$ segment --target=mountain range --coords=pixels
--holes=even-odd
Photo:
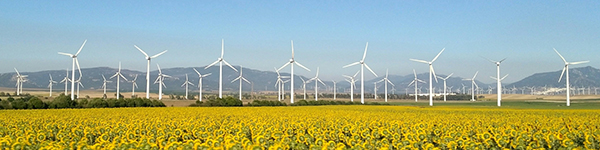
[[[275,82],[277,78],[277,74],[273,71],[264,71],[247,68],[243,68],[244,77],[254,84],[243,83],[243,91],[276,91]],[[565,83],[565,78],[558,83],[561,71],[537,73],[513,83],[503,83],[507,87],[540,87],[544,86],[559,87],[564,87]],[[172,76],[172,78],[165,78],[166,89],[163,89],[165,93],[180,92],[184,92],[184,87],[181,87],[185,80],[185,75],[189,75],[189,81],[195,84],[198,84],[198,76],[192,68],[168,68],[162,69],[162,73]],[[589,66],[585,67],[570,69],[570,75],[571,85],[575,87],[600,87],[600,70]],[[98,67],[96,68],[82,68],[81,72],[83,75],[81,81],[84,86],[82,90],[101,90],[103,81],[102,74],[108,78],[116,73],[118,69],[106,67]],[[52,75],[54,81],[59,82],[64,79],[67,73],[65,70],[46,70],[48,71],[28,72],[19,72],[23,75],[28,75],[28,81],[22,84],[24,88],[47,88],[50,79],[48,74]],[[413,86],[406,87],[414,78],[413,74],[408,75],[389,75],[388,79],[397,86],[395,88],[395,93],[413,93],[414,90]],[[218,67],[213,66],[205,70],[203,67],[195,68],[203,74],[211,73],[213,74],[203,79],[203,90],[208,91],[214,91],[218,90]],[[224,91],[238,91],[239,82],[231,83],[231,81],[240,75],[229,67],[224,66],[223,71],[223,86]],[[146,87],[145,72],[123,69],[122,73],[128,80],[132,80],[135,75],[138,75],[137,84],[138,85],[137,92],[144,92]],[[447,87],[453,87],[452,92],[463,88],[470,89],[471,84],[462,77],[452,76],[447,81]],[[15,72],[0,74],[0,87],[7,87],[14,88],[16,83]],[[382,75],[377,78],[365,81],[365,92],[371,92],[375,89],[373,82],[383,79]],[[151,91],[155,93],[158,89],[158,84],[153,84],[158,75],[158,71],[150,71],[151,85]],[[296,90],[302,90],[302,81],[300,78],[307,80],[313,77],[309,77],[294,75]],[[131,91],[132,83],[121,80],[121,92]],[[351,85],[345,81],[338,81],[336,86],[339,92],[348,88]],[[112,78],[113,83],[107,83],[107,90],[114,91],[116,86],[116,79]],[[330,89],[333,85],[333,81],[324,81],[327,87],[320,85],[319,88],[323,90]],[[428,82],[429,73],[416,74],[419,79]],[[53,89],[57,91],[64,90],[64,83],[58,83],[53,85]],[[480,88],[487,89],[488,86],[495,87],[495,83],[487,84],[476,81]],[[438,78],[438,82],[434,83],[434,87],[441,89],[444,81]],[[314,82],[307,84],[307,92],[314,92]],[[428,87],[428,83],[419,83],[422,92],[426,92]],[[383,89],[382,82],[377,85],[379,88],[378,93],[382,93]],[[191,86],[190,91],[195,92],[198,90],[197,86]],[[357,87],[356,92],[360,91],[360,81],[357,81]],[[282,76],[289,76],[289,73],[281,73]],[[289,90],[289,83],[287,83],[286,90]],[[437,75],[444,77],[448,75],[438,74]],[[239,70],[241,66],[233,66]],[[388,84],[390,90],[393,88]]]

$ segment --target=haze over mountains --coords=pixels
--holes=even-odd
[[[277,74],[273,71],[266,71],[256,70],[249,68],[244,68],[244,77],[253,83],[253,85],[243,83],[243,90],[248,91],[252,90],[252,85],[254,91],[276,91],[275,82],[277,78]],[[557,82],[560,76],[561,70],[551,72],[537,73],[523,79],[514,83],[502,83],[506,87],[541,87],[545,86],[554,87],[565,87],[565,81],[564,76],[562,82]],[[165,84],[167,88],[162,90],[166,93],[179,92],[184,92],[184,87],[181,87],[185,80],[185,75],[188,74],[190,83],[198,84],[198,76],[192,68],[163,68],[162,72],[173,77],[165,79]],[[575,68],[570,68],[570,79],[573,87],[600,87],[600,70],[587,65],[587,67]],[[96,68],[82,68],[83,76],[81,80],[84,86],[82,90],[98,89],[100,91],[103,83],[101,74],[108,78],[116,73],[117,68],[101,67]],[[42,88],[47,89],[49,78],[48,74],[52,75],[54,81],[60,82],[66,75],[66,70],[46,70],[48,71],[28,72],[19,72],[24,75],[28,75],[28,81],[23,84],[24,88]],[[218,66],[214,66],[205,70],[203,67],[195,68],[202,74],[211,73],[213,74],[203,79],[203,90],[212,91],[218,90]],[[406,87],[414,78],[413,74],[408,75],[389,75],[389,80],[396,84],[395,93],[400,94],[408,90],[409,94],[414,92],[414,86]],[[230,91],[234,92],[238,90],[239,82],[232,83],[230,82],[240,74],[230,68],[224,66],[223,71],[223,79],[224,91]],[[145,76],[145,72],[123,69],[121,73],[131,81],[136,74],[139,76],[136,82],[138,87],[135,92],[144,92],[146,84]],[[447,81],[447,87],[453,87],[452,91],[456,91],[464,86],[470,89],[471,83],[462,79],[472,77],[465,77],[451,76]],[[4,87],[15,88],[15,72],[0,74],[0,86]],[[373,92],[373,82],[381,80],[386,74],[381,74],[380,77],[365,81],[365,88],[366,92]],[[156,92],[158,89],[158,84],[153,84],[157,77],[158,71],[151,71],[150,75],[151,81],[151,91]],[[295,75],[295,86],[298,91],[302,90],[302,82],[300,78],[307,80],[312,77],[299,76]],[[121,80],[121,92],[131,91],[132,84],[128,82]],[[336,81],[337,85],[338,91],[347,90],[349,83],[345,81]],[[487,83],[476,81],[480,88],[486,89],[490,86],[495,88],[495,83]],[[419,79],[429,82],[429,73],[422,73],[417,75]],[[53,86],[55,91],[60,91],[64,90],[64,83],[58,83]],[[108,79],[114,82],[107,85],[109,91],[114,91],[116,84],[116,79]],[[320,84],[319,89],[331,89],[333,84],[332,81],[323,81],[329,86],[325,87]],[[444,81],[438,78],[438,83],[433,82],[436,89],[441,89]],[[307,83],[307,92],[314,92],[314,82]],[[422,92],[427,91],[428,83],[419,83],[419,87],[422,87]],[[377,86],[379,87],[378,93],[383,93],[383,86],[380,82]],[[194,86],[189,88],[193,93],[198,90],[197,86]],[[357,87],[356,91],[360,91],[360,81],[357,81]],[[477,79],[490,78],[486,76],[478,76]],[[289,73],[284,72],[280,74],[284,76],[289,76]],[[289,91],[289,83],[284,87]],[[445,78],[446,74],[437,74]],[[233,66],[239,70],[240,66]],[[388,84],[390,91],[392,87]]]

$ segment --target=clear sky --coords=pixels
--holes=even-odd
[[[116,68],[121,60],[125,69],[143,71],[147,65],[143,55],[132,46],[136,44],[151,55],[165,50],[169,51],[153,61],[152,67],[158,62],[163,68],[205,66],[215,61],[220,54],[221,39],[225,39],[225,59],[232,64],[262,70],[272,70],[283,65],[291,56],[290,40],[294,40],[296,60],[313,71],[296,70],[297,75],[314,76],[317,67],[321,68],[320,76],[325,80],[341,80],[341,74],[351,74],[359,70],[358,66],[342,69],[346,65],[361,59],[367,41],[369,46],[366,62],[379,75],[384,75],[387,68],[391,74],[408,75],[415,69],[420,73],[428,72],[427,65],[410,61],[409,58],[431,60],[443,47],[447,49],[434,64],[437,74],[455,73],[458,77],[469,77],[480,70],[478,80],[488,83],[494,82],[488,76],[495,75],[495,66],[480,56],[496,60],[507,58],[501,67],[502,74],[511,74],[505,82],[514,82],[534,73],[561,70],[564,64],[551,48],[557,48],[568,61],[591,60],[588,64],[573,67],[591,66],[600,68],[600,42],[600,1],[563,1],[545,0],[533,1],[479,0],[457,1],[452,0],[414,1],[348,1],[344,0],[260,1],[204,1],[200,0],[182,1],[120,1],[79,1],[63,0],[57,1],[16,0],[3,2],[0,6],[0,73],[13,72],[13,66],[22,71],[38,71],[71,68],[71,59],[56,52],[75,53],[85,39],[89,40],[78,58],[83,68],[106,66]],[[374,77],[366,74],[367,80]]]

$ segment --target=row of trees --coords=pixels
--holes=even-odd
[[[0,99],[0,109],[51,109],[74,108],[107,108],[130,107],[165,107],[165,104],[163,102],[155,100],[151,100],[143,98],[118,99],[106,99],[96,98],[88,100],[89,99],[81,99],[73,101],[67,96],[63,94],[59,96],[54,98],[53,100],[44,102],[37,97],[33,96],[26,96],[18,98],[9,97],[5,100]]]

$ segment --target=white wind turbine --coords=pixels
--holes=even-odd
[[[290,79],[291,84],[290,87],[290,101],[293,105],[294,101],[294,94],[295,96],[294,87],[294,64],[296,64],[302,68],[308,70],[306,71],[310,71],[311,70],[307,68],[298,62],[295,61],[294,56],[294,50],[293,41],[291,41],[292,51],[292,58],[288,61],[290,62],[285,63],[283,66],[276,70],[279,71],[284,68],[288,65],[290,65],[291,70]]]
[[[561,81],[562,77],[566,70],[566,96],[567,106],[570,106],[570,89],[569,72],[569,65],[573,65],[586,63],[590,61],[569,62],[567,62],[565,58],[555,49],[554,49],[556,53],[560,56],[563,61],[564,61],[565,65],[562,72],[560,77],[558,81],[559,82]]]
[[[350,94],[351,102],[353,102],[353,98],[354,96],[353,92],[356,87],[356,85],[355,87],[356,77],[360,71],[357,71],[353,76],[343,75],[342,76],[346,78],[349,78],[345,80],[348,81],[351,85],[351,89],[350,87],[351,91],[350,89],[351,93]]]
[[[77,81],[76,79],[77,87],[77,98],[79,98],[80,94],[79,93],[79,89],[80,87],[84,87],[82,83],[81,84],[81,79],[80,77]]]
[[[326,86],[326,84],[322,82],[322,80],[318,78],[319,72],[319,66],[317,69],[317,72],[315,77],[308,80],[307,82],[315,81],[315,101],[318,101],[318,85],[319,81],[322,85]]]
[[[64,93],[65,95],[69,92],[67,90],[68,86],[69,85],[67,85],[69,81],[72,81],[68,78],[68,74],[69,72],[67,68],[67,71],[65,72],[67,72],[65,77],[63,78],[64,79],[59,82],[62,83],[64,82],[65,84],[65,91]]]
[[[240,66],[240,73],[239,77],[238,77],[231,81],[231,83],[235,82],[236,80],[240,80],[239,93],[239,100],[242,100],[242,80],[248,83],[249,84],[251,84],[247,79],[243,77],[243,75],[242,66]]]
[[[138,88],[136,81],[138,76],[138,75],[137,73],[134,77],[134,79],[130,81],[132,84],[132,96],[135,96],[135,89]]]
[[[500,77],[500,65],[506,58],[503,59],[499,61],[495,61],[485,58],[489,61],[495,64],[496,64],[497,68],[497,76],[495,77],[491,77],[496,80],[497,80],[497,105],[500,106],[501,106],[501,99],[502,91],[501,80],[503,80],[507,75],[505,77],[501,78]]]
[[[431,106],[433,106],[433,87],[432,83],[434,77],[437,83],[437,77],[435,74],[434,68],[433,68],[432,64],[441,54],[445,49],[446,48],[443,48],[433,60],[429,61],[420,60],[416,59],[409,59],[412,61],[424,63],[429,65],[429,101],[430,101],[429,104]]]
[[[26,77],[29,75],[21,75],[16,68],[14,68],[16,72],[17,76],[16,77],[17,81],[16,83],[17,91],[17,95],[20,95],[22,92],[22,84],[27,81]]]
[[[155,58],[167,52],[167,50],[164,51],[152,56],[150,56],[140,48],[136,45],[134,45],[134,47],[144,54],[145,58],[147,61],[147,66],[146,79],[147,83],[146,88],[146,99],[148,99],[150,98],[149,94],[150,96],[150,65],[151,59]]]
[[[466,81],[471,81],[472,84],[471,89],[472,87],[471,91],[472,97],[471,101],[475,101],[475,87],[479,88],[475,81],[476,81],[475,79],[478,73],[478,70],[473,77],[474,78],[468,79],[462,79]]]
[[[302,99],[306,100],[306,86],[307,82],[302,78],[299,78],[302,80],[303,84],[302,89],[303,87],[303,96],[304,98]]]
[[[418,80],[416,72],[413,68],[414,77],[415,77],[411,83],[410,82],[408,86],[412,85],[413,83],[415,86],[415,93],[414,91],[415,98],[415,102],[419,101],[418,100],[418,82],[425,83],[426,83],[426,82],[419,79]]]
[[[222,38],[222,52],[220,57],[216,61],[209,65],[204,68],[207,69],[212,66],[216,64],[217,63],[219,63],[219,94],[219,98],[222,98],[222,77],[223,63],[224,63],[235,71],[238,72],[237,69],[236,69],[232,66],[226,61],[225,61],[223,57],[224,53],[224,41]]]
[[[498,91],[497,89],[498,95],[497,106],[501,106],[501,92],[502,92],[500,84],[501,84],[501,81],[505,79],[508,75],[507,73],[504,77],[498,79],[498,78],[490,76],[493,79],[498,81]]]
[[[452,72],[450,75],[449,75],[444,78],[440,76],[437,77],[441,79],[442,79],[444,83],[444,92],[443,97],[444,95],[444,101],[446,101],[447,91],[446,80],[450,78],[453,74]]]
[[[191,85],[195,85],[193,83],[189,82],[187,73],[186,75],[186,79],[185,82],[180,86],[183,87],[185,86],[185,99],[189,99],[188,96],[188,90],[189,92],[188,87],[191,83]]]
[[[373,93],[374,97],[375,101],[377,98],[377,87],[378,89],[377,83],[379,82],[374,82],[374,95]]]
[[[49,91],[49,97],[52,97],[52,90],[53,84],[57,83],[57,82],[53,80],[51,75],[49,73],[50,80],[49,81],[49,85],[48,86],[50,90]]]
[[[120,78],[122,78],[126,81],[128,82],[128,81],[121,73],[121,62],[119,62],[119,67],[117,72],[112,76],[109,78],[111,79],[115,77],[117,77],[117,86],[116,90],[117,94],[117,99],[121,98],[120,97]]]
[[[103,91],[104,93],[103,98],[107,98],[106,92],[107,84],[108,83],[113,82],[108,80],[107,80],[104,75],[102,75],[103,79],[103,86],[102,84]]]
[[[58,54],[65,55],[71,57],[73,62],[72,63],[72,71],[71,88],[71,100],[73,100],[75,99],[74,94],[76,94],[72,91],[75,91],[75,82],[72,81],[75,81],[75,67],[76,63],[78,68],[79,68],[79,64],[77,58],[78,54],[79,54],[86,43],[87,42],[87,38],[83,43],[79,50],[74,54],[65,53],[61,52],[58,52]],[[79,69],[78,71],[80,72],[81,70]]]
[[[289,78],[289,76],[281,76],[277,69],[278,68],[274,68],[276,73],[277,73],[277,80],[275,84],[276,87],[277,85],[278,91],[278,101],[281,101],[282,99],[282,92],[281,94],[282,90],[283,85],[282,87],[283,82],[282,78]]]
[[[212,74],[210,73],[202,75],[203,74],[199,73],[195,68],[193,68],[196,73],[197,73],[199,77],[199,81],[198,85],[199,89],[199,101],[202,101],[202,82],[203,78],[208,76]]]
[[[162,91],[163,85],[166,89],[166,85],[164,84],[164,80],[165,76],[167,78],[171,78],[171,76],[164,74],[162,72],[159,65],[157,63],[157,66],[159,73],[157,78],[154,83],[157,84],[158,82],[159,86],[159,100],[162,100],[162,93],[163,95]]]
[[[388,100],[388,91],[387,93],[388,89],[387,91],[388,87],[387,85],[388,83],[392,85],[392,86],[396,86],[389,80],[388,75],[388,71],[386,68],[386,76],[381,80],[377,82],[384,82],[385,94],[384,92],[385,96],[385,102],[389,101]]]
[[[370,68],[364,61],[366,56],[368,46],[368,42],[367,41],[364,53],[362,59],[358,62],[356,62],[342,67],[344,68],[360,64],[361,66],[361,99],[361,103],[364,104],[364,68],[366,67],[371,73],[377,77],[377,74],[373,71]]]

